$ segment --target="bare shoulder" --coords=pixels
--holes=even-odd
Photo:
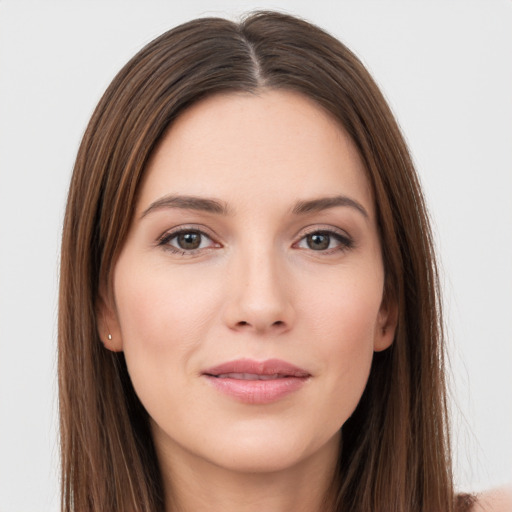
[[[471,512],[512,512],[512,484],[511,486],[503,487],[481,493],[477,496],[477,500]]]

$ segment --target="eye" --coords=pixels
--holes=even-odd
[[[340,251],[353,247],[353,242],[349,237],[333,231],[323,230],[318,230],[309,233],[300,239],[296,246],[297,247],[303,249],[308,249],[319,252],[331,252]]]
[[[206,249],[218,246],[207,234],[197,229],[181,229],[169,233],[165,233],[160,239],[158,245],[164,247],[172,252],[184,254],[192,254],[199,250]]]

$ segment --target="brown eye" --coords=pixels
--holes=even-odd
[[[179,248],[186,250],[192,250],[200,248],[202,235],[198,232],[185,232],[179,234],[176,238],[176,242]]]
[[[317,252],[323,252],[330,255],[332,252],[343,251],[353,247],[353,241],[349,237],[334,231],[322,230],[311,232],[303,236],[295,246],[298,248],[311,250]]]
[[[330,242],[330,236],[326,234],[318,233],[314,233],[306,237],[306,242],[308,247],[313,250],[324,250],[329,248]]]
[[[210,237],[200,230],[185,229],[168,233],[161,238],[158,245],[164,247],[172,252],[179,253],[184,255],[188,253],[190,254],[218,246]]]

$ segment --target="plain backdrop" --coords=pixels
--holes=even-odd
[[[299,1],[243,1],[199,0],[183,2],[143,1],[0,1],[0,512],[58,511],[59,489],[56,384],[56,311],[60,231],[68,183],[81,135],[100,95],[121,66],[146,43],[170,27],[199,16],[215,15],[233,18],[255,8],[275,9],[297,14],[327,29],[352,48],[369,68],[386,95],[407,138],[423,183],[433,220],[442,265],[449,340],[456,482],[461,489],[478,490],[512,481],[512,2],[507,0]]]

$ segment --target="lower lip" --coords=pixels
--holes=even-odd
[[[309,377],[290,377],[268,380],[246,380],[226,378],[222,378],[205,375],[209,382],[219,391],[236,399],[241,402],[251,404],[268,404],[279,400],[299,390],[305,383]]]

